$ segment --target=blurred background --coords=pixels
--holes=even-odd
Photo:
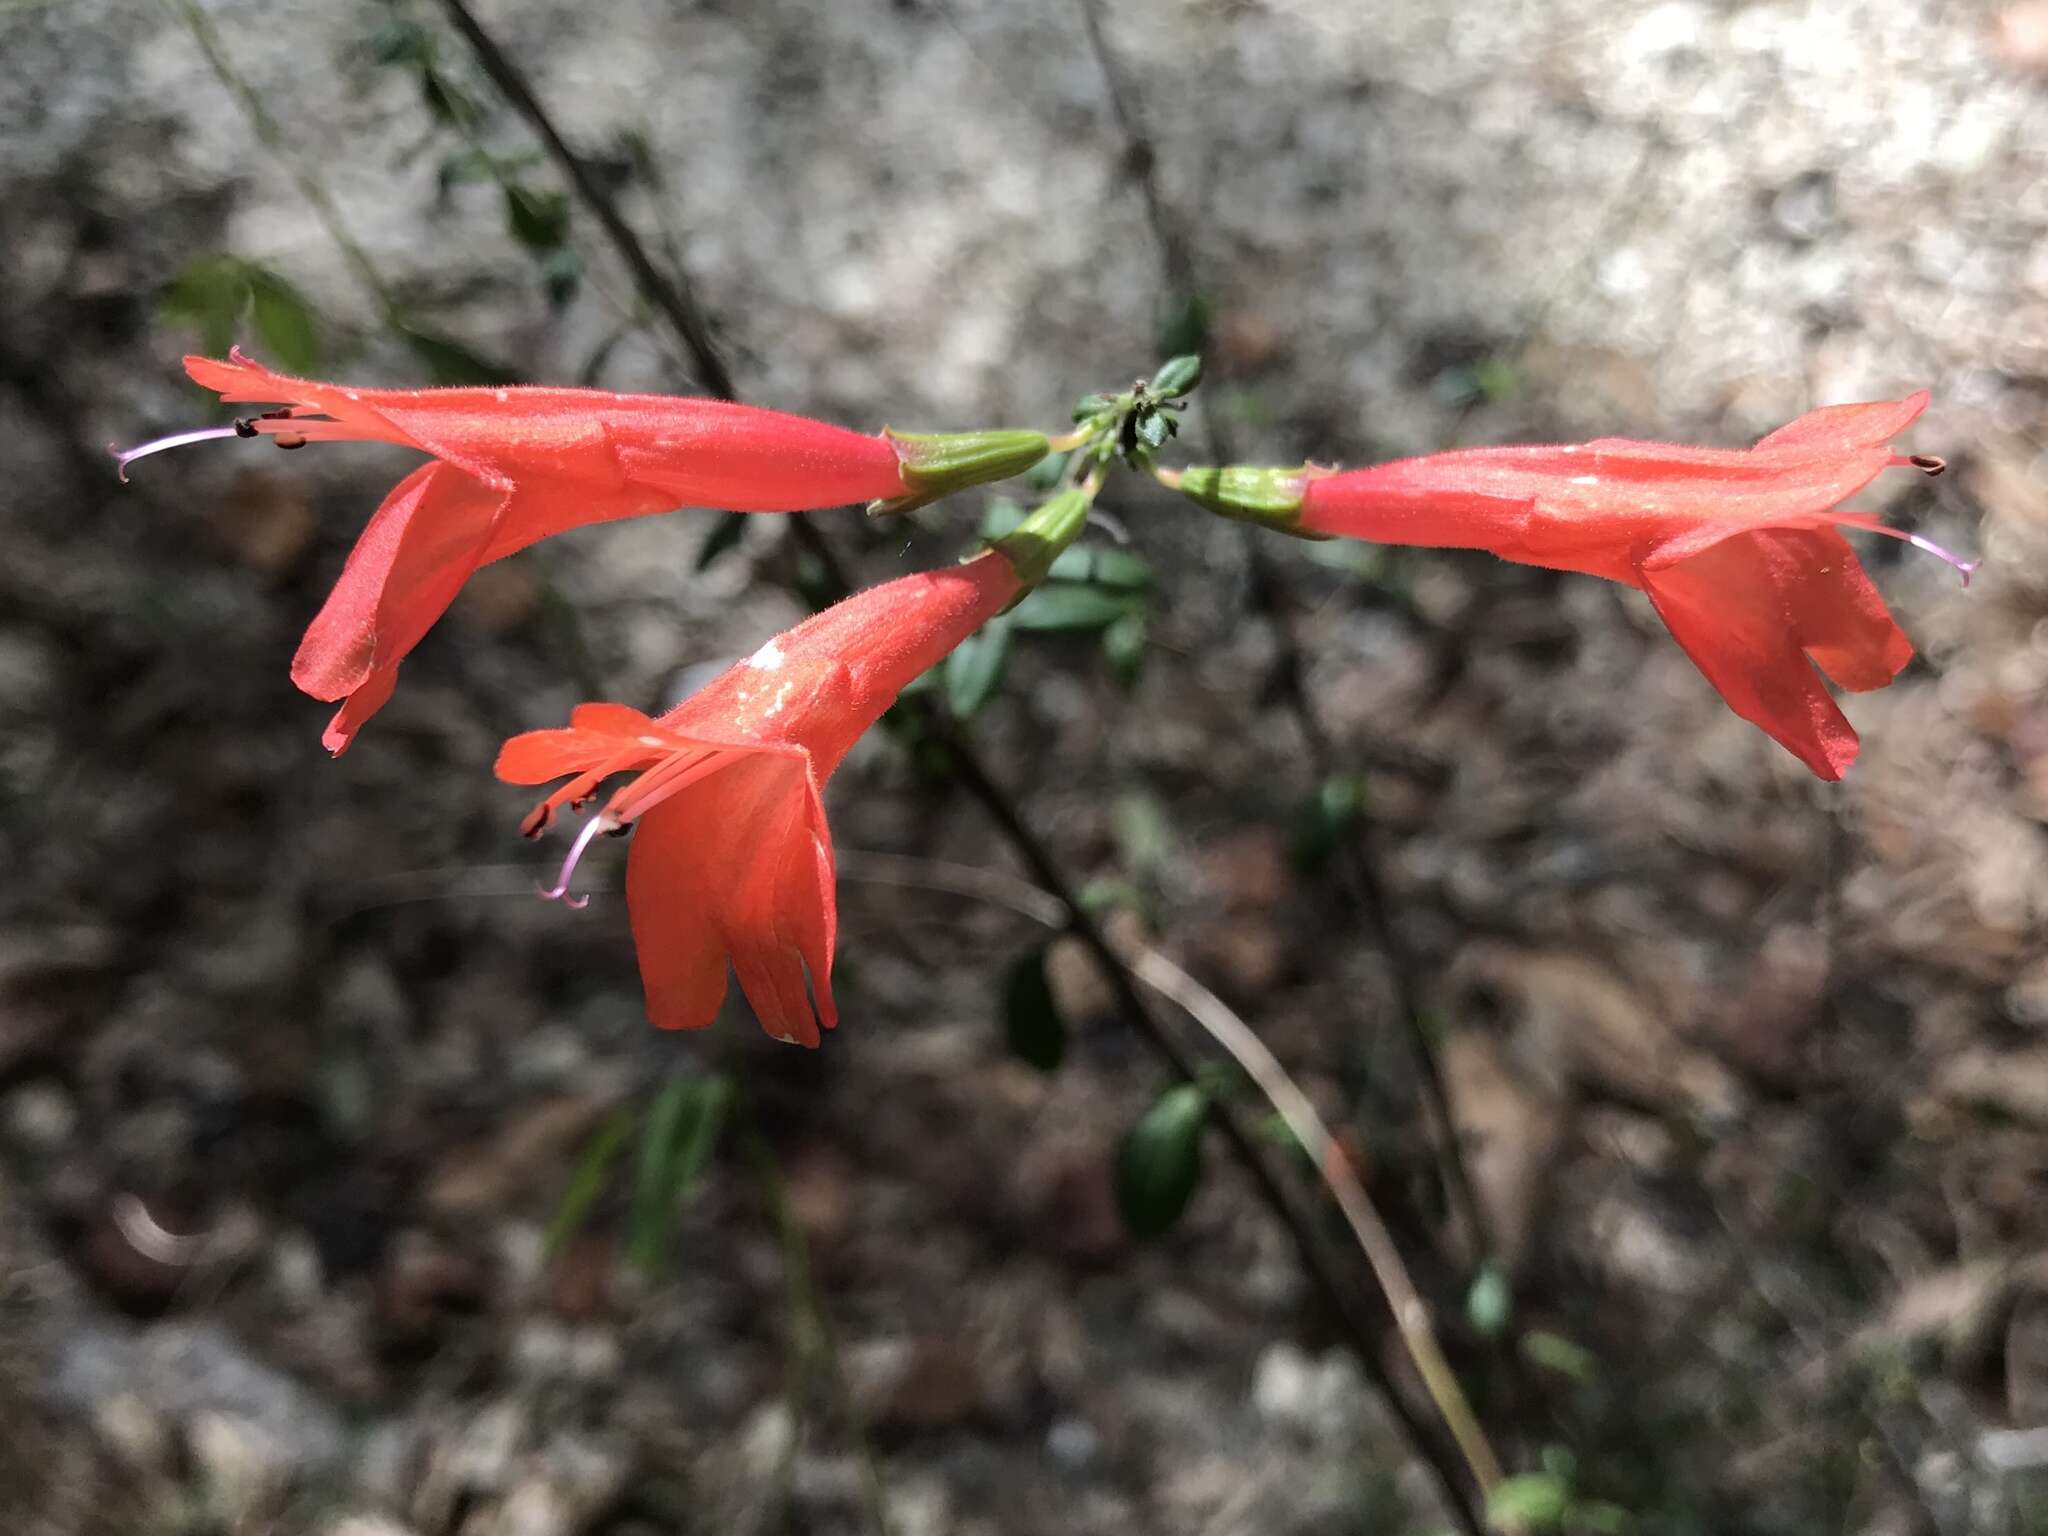
[[[1739,445],[1817,404],[1935,391],[1904,448],[1948,457],[1948,477],[1887,476],[1857,503],[1988,561],[1975,584],[1886,540],[1859,546],[1922,656],[1892,688],[1848,701],[1865,751],[1830,787],[1724,708],[1634,592],[1472,555],[1260,542],[1120,478],[1103,498],[1130,540],[1099,598],[1015,638],[999,688],[938,690],[1074,881],[1238,1008],[1343,1132],[1427,1292],[1495,1447],[1589,1530],[1934,1533],[2048,1531],[2048,242],[2048,5],[1565,0],[1479,10],[1438,0],[1021,0],[478,0],[476,11],[665,273],[686,273],[743,397],[871,430],[1043,425],[1185,349],[1208,356],[1189,456],[1354,463],[1468,443],[1631,435]],[[815,1054],[766,1042],[739,1004],[706,1036],[657,1036],[643,1017],[612,844],[585,864],[601,893],[581,914],[529,899],[549,856],[515,835],[531,796],[490,779],[497,743],[597,695],[655,709],[800,615],[819,572],[784,520],[689,512],[572,534],[484,572],[409,662],[395,700],[338,763],[286,666],[356,532],[410,458],[373,446],[211,444],[114,476],[103,447],[221,419],[177,359],[238,341],[271,364],[366,385],[524,379],[691,393],[702,371],[436,0],[0,0],[0,818],[0,1504],[11,1532],[650,1536],[673,1532],[1435,1532],[1448,1516],[1273,1218],[1214,1144],[1182,1217],[1149,1241],[1128,1232],[1112,1176],[1119,1141],[1166,1084],[1084,953],[899,861],[1019,868],[912,724],[868,739],[829,797],[842,860],[841,1029]],[[862,583],[954,558],[984,513],[979,495],[884,530],[847,511],[812,522]],[[1410,1041],[1432,1041],[1490,1240],[1484,1259],[1446,1217]]]

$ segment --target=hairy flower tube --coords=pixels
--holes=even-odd
[[[1912,659],[1912,647],[1836,527],[1853,527],[1905,539],[1957,566],[1967,581],[1976,564],[1840,505],[1890,466],[1940,473],[1941,460],[1895,454],[1889,444],[1923,412],[1930,397],[1924,390],[1902,400],[1825,407],[1805,415],[1744,450],[1612,439],[1574,445],[1460,449],[1351,471],[1232,468],[1163,472],[1161,478],[1212,509],[1306,536],[1344,536],[1392,544],[1485,549],[1511,561],[1599,576],[1642,589],[1682,648],[1735,712],[1759,726],[1823,779],[1838,780],[1857,756],[1858,738],[1814,669],[1850,691],[1882,688]]]
[[[548,896],[566,898],[577,862],[594,837],[639,824],[628,856],[626,894],[649,1014],[664,1029],[711,1025],[726,995],[728,964],[768,1034],[814,1048],[837,1017],[830,980],[836,933],[835,875],[821,788],[861,734],[894,702],[899,692],[1037,580],[1085,521],[1090,492],[1070,491],[1056,497],[992,549],[954,568],[906,576],[857,593],[781,634],[657,720],[624,705],[597,703],[577,707],[567,728],[529,732],[507,741],[495,765],[499,779],[524,785],[568,778],[529,815],[522,829],[531,837],[544,832],[559,806],[583,804],[614,774],[636,773],[581,829]]]
[[[1019,472],[1046,453],[1046,439],[1035,431],[873,436],[779,412],[717,400],[548,387],[358,390],[280,375],[234,350],[227,361],[187,356],[187,373],[227,402],[289,402],[231,426],[180,433],[116,454],[123,474],[135,460],[172,447],[215,438],[268,436],[283,448],[330,440],[379,440],[417,449],[433,458],[394,486],[365,528],[329,598],[304,635],[291,669],[294,684],[317,699],[341,702],[322,739],[337,756],[391,695],[399,666],[477,568],[569,528],[694,505],[760,513],[799,511],[862,501],[914,501]]]

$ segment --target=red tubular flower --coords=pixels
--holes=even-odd
[[[1711,449],[1613,438],[1577,445],[1463,449],[1346,472],[1238,470],[1186,471],[1179,488],[1218,510],[1304,534],[1363,538],[1383,543],[1486,549],[1511,561],[1596,575],[1643,589],[1679,643],[1735,712],[1761,727],[1823,779],[1838,780],[1856,756],[1859,740],[1813,668],[1851,691],[1884,687],[1912,657],[1912,648],[1835,526],[1855,527],[1903,538],[1944,558],[1968,576],[1976,564],[1839,506],[1888,467],[1908,465],[1938,474],[1941,460],[1897,455],[1888,444],[1923,412],[1930,397],[1924,390],[1903,400],[1836,406],[1811,412],[1745,449]]]
[[[294,658],[292,680],[312,697],[342,702],[323,739],[337,756],[391,694],[399,664],[437,620],[474,569],[565,529],[691,505],[773,513],[929,495],[1017,472],[1044,455],[1045,439],[1037,433],[870,436],[816,421],[725,401],[549,387],[360,390],[279,375],[234,350],[226,362],[187,356],[187,373],[228,402],[291,402],[230,427],[178,434],[117,455],[121,466],[159,450],[209,438],[269,436],[285,448],[326,440],[379,440],[417,449],[433,458],[399,482],[374,514]]]
[[[568,729],[534,731],[507,741],[495,766],[499,779],[530,785],[572,775],[526,819],[527,835],[539,835],[560,805],[584,803],[611,774],[637,772],[582,829],[550,896],[564,897],[577,860],[594,836],[640,822],[627,860],[627,898],[650,1017],[663,1028],[697,1028],[713,1023],[726,993],[728,962],[767,1032],[814,1048],[837,1018],[829,981],[836,934],[835,868],[820,789],[855,741],[892,703],[901,689],[1017,596],[1023,584],[1011,557],[992,551],[951,569],[907,576],[858,593],[772,640],[658,720],[619,704],[585,704],[574,711]]]

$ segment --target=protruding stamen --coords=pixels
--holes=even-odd
[[[1931,477],[1943,474],[1948,469],[1947,461],[1940,456],[1921,454],[1909,455],[1906,461],[1911,467],[1918,469]]]
[[[1873,518],[1865,522],[1862,515],[1843,520],[1850,526],[1897,539],[1934,556],[1956,569],[1964,587],[1968,587],[1973,576],[1983,563],[1981,559],[1965,559],[1922,535],[1884,525]]]
[[[138,459],[179,447],[200,442],[255,435],[255,431],[241,421],[231,426],[191,430],[157,439],[126,450],[110,443],[108,451],[116,459],[118,477],[125,484],[128,480],[128,466]]]
[[[583,826],[563,862],[557,882],[553,888],[540,888],[540,894],[544,899],[559,900],[569,907],[580,910],[588,905],[590,898],[588,894],[578,897],[569,894],[569,887],[577,864],[592,841],[600,834],[619,830],[621,824],[601,814],[589,819]]]

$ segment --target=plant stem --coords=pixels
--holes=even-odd
[[[440,1],[475,52],[483,69],[527,122],[596,218],[648,301],[667,318],[691,353],[709,390],[721,398],[736,399],[736,390],[686,278],[664,276],[618,210],[607,189],[570,148],[518,68],[460,0]],[[1166,1064],[1185,1081],[1195,1081],[1197,1061],[1153,1018],[1097,922],[1084,910],[1045,845],[1032,833],[1006,792],[990,776],[955,721],[926,704],[925,721],[948,755],[955,777],[997,825],[1034,878],[1065,907],[1068,927],[1105,972],[1121,1012]],[[1288,1229],[1313,1280],[1349,1333],[1364,1369],[1379,1387],[1418,1455],[1430,1466],[1462,1527],[1477,1536],[1481,1528],[1469,1505],[1457,1493],[1456,1463],[1401,1397],[1376,1354],[1376,1329],[1364,1316],[1317,1232],[1312,1212],[1305,1211],[1272,1169],[1248,1127],[1226,1105],[1217,1116],[1227,1141],[1267,1204]],[[800,514],[791,518],[793,533],[841,591],[850,588],[844,568],[814,526]]]
[[[1476,1257],[1483,1258],[1491,1246],[1484,1216],[1456,1130],[1442,1073],[1423,1020],[1421,966],[1394,926],[1392,909],[1362,828],[1360,836],[1341,838],[1339,850],[1351,897],[1387,963],[1393,984],[1394,1000],[1425,1101],[1424,1119],[1451,1214],[1467,1233]],[[1099,0],[1076,0],[1104,81],[1111,112],[1127,143],[1126,159],[1141,197],[1169,290],[1184,304],[1194,303],[1201,291],[1191,242],[1166,205],[1156,177],[1157,151],[1142,122],[1136,95],[1102,29]],[[1257,529],[1246,529],[1243,537],[1255,609],[1267,613],[1276,644],[1281,695],[1296,718],[1318,785],[1329,779],[1335,754],[1305,682],[1307,666],[1291,620],[1295,605],[1284,574],[1268,554]],[[1220,465],[1234,461],[1226,425],[1205,402],[1199,411],[1211,458]]]

